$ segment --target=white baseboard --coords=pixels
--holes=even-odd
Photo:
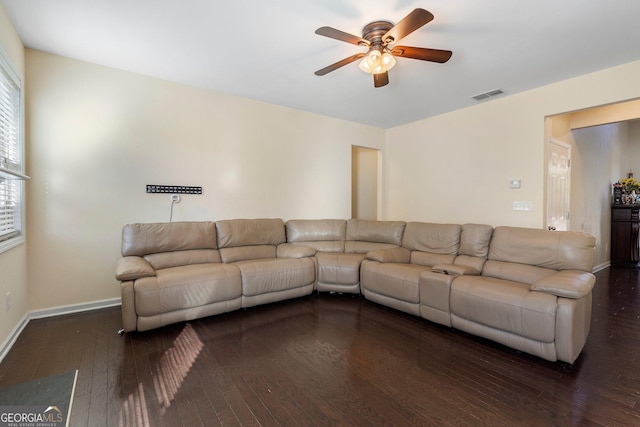
[[[18,323],[13,329],[9,335],[5,340],[0,347],[0,363],[12,347],[21,333],[29,322],[29,313],[26,313]]]
[[[94,310],[117,306],[121,305],[121,298],[107,299],[84,303],[61,306],[27,312],[5,340],[0,347],[0,363],[11,349],[20,335],[31,319],[38,319],[63,315]]]
[[[593,273],[595,273],[605,269],[606,268],[610,267],[611,265],[610,261],[608,261],[606,262],[593,267]]]
[[[121,298],[111,298],[113,299],[108,299],[76,304],[61,306],[38,310],[31,311],[29,314],[29,319],[38,319],[52,317],[69,314],[117,306],[121,305]]]

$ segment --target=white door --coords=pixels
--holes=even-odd
[[[548,147],[547,198],[547,227],[551,230],[565,231],[569,229],[570,209],[570,161],[571,151],[569,145],[553,140],[549,140]]]

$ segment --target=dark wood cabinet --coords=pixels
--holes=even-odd
[[[623,265],[636,266],[640,258],[639,238],[640,226],[640,205],[614,205],[612,208],[611,223],[611,261],[612,265]]]

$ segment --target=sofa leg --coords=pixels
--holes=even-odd
[[[123,336],[125,332],[124,328],[119,328],[121,329],[118,329],[117,333],[118,335]]]

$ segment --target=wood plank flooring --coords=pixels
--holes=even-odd
[[[553,363],[369,302],[360,297],[324,294],[234,312],[143,333],[115,334],[121,323],[119,307],[30,322],[0,366],[0,387],[76,369],[80,370],[70,423],[75,426],[315,426],[354,425],[441,426],[466,425],[589,426],[640,425],[640,278],[638,270],[617,268],[599,271],[594,294],[592,329],[584,351],[574,365],[559,362]]]

